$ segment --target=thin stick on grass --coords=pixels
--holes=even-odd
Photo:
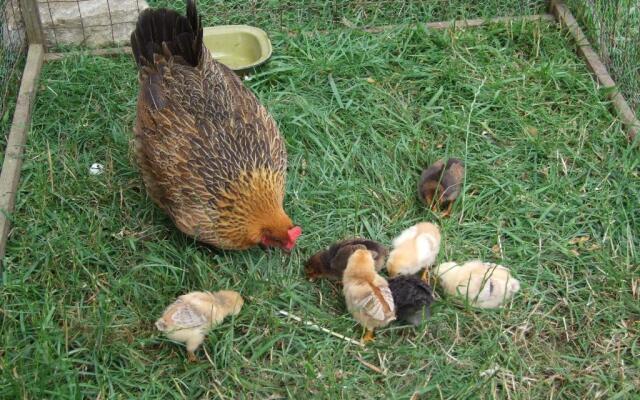
[[[385,376],[387,375],[387,372],[379,367],[378,367],[373,364],[366,361],[359,355],[355,357],[358,361],[366,367],[376,372]]]
[[[46,141],[47,149],[47,154],[49,169],[49,177],[52,193],[55,192],[54,184],[53,169],[52,155],[51,152],[49,141]]]
[[[318,330],[336,337],[364,348],[364,344],[351,338],[345,336],[320,326],[309,321],[306,321],[299,317],[293,314],[287,312],[283,310],[279,310],[278,313],[281,315],[291,318],[308,326],[314,329]]]

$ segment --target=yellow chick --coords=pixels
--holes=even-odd
[[[348,309],[354,317],[366,330],[363,340],[365,343],[373,340],[373,332],[376,328],[385,326],[396,319],[394,301],[387,281],[376,272],[374,259],[370,251],[359,248],[349,258],[343,276],[343,291]]]
[[[403,231],[398,237],[393,240],[393,249],[390,254],[387,263],[387,269],[391,278],[400,275],[409,275],[414,274],[424,268],[422,279],[427,281],[428,267],[434,264],[440,248],[441,237],[439,228],[435,225],[431,223],[423,222],[415,225]]]
[[[466,298],[473,306],[481,308],[493,308],[500,307],[521,289],[519,281],[511,276],[509,269],[501,265],[474,260],[468,262],[461,266],[454,262],[448,262],[441,264],[435,268],[434,273],[447,294]]]
[[[238,315],[243,305],[243,299],[237,292],[224,290],[212,293],[196,291],[178,297],[176,301],[166,308],[161,318],[156,321],[155,326],[170,339],[186,344],[188,360],[192,362],[197,360],[194,352],[203,342],[208,332],[228,315]]]

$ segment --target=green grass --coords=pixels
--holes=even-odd
[[[420,398],[635,398],[640,384],[638,247],[639,157],[610,113],[604,97],[562,33],[544,24],[528,23],[457,32],[431,32],[405,27],[376,36],[344,30],[325,35],[289,35],[273,32],[274,58],[247,82],[273,114],[286,139],[289,156],[286,209],[306,231],[289,258],[278,251],[215,252],[181,235],[146,195],[129,149],[137,89],[136,73],[130,58],[77,57],[44,66],[0,291],[0,398],[303,398],[409,398],[417,392]],[[478,258],[510,265],[524,287],[506,310],[483,311],[470,309],[447,297],[436,303],[431,321],[417,329],[393,326],[380,330],[376,342],[364,350],[275,315],[285,309],[342,334],[357,338],[362,332],[346,310],[338,287],[328,282],[308,283],[301,274],[304,260],[320,248],[348,235],[363,235],[387,243],[402,229],[422,219],[440,223],[444,239],[439,261]],[[212,331],[200,352],[201,364],[186,364],[184,348],[163,339],[153,327],[154,320],[176,296],[192,289],[238,289],[248,301],[240,314]],[[440,220],[415,199],[415,185],[421,169],[439,157],[462,157],[468,165],[464,193],[450,219]],[[89,176],[88,167],[95,161],[106,165],[104,175]],[[378,366],[386,375],[370,370],[362,361]],[[494,375],[482,372],[499,366]]]

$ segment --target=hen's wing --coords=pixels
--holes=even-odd
[[[191,153],[192,141],[201,134],[193,111],[185,108],[181,97],[176,90],[177,84],[175,75],[181,74],[179,79],[186,82],[196,82],[199,78],[199,71],[190,67],[174,65],[171,69],[164,62],[156,68],[143,68],[140,79],[140,94],[138,99],[136,129],[136,157],[142,171],[146,186],[152,199],[172,215],[173,208],[180,205],[182,198],[196,199],[202,197],[201,190],[196,197],[193,191],[203,187],[205,182],[191,166],[192,157]],[[185,189],[190,193],[176,192]],[[173,85],[167,85],[168,80]]]

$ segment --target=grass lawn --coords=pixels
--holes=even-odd
[[[278,121],[289,151],[286,209],[305,231],[291,257],[276,251],[216,252],[181,235],[147,197],[129,149],[137,91],[136,73],[131,57],[105,58],[79,56],[44,66],[0,291],[0,398],[328,398],[453,398],[635,398],[640,384],[638,240],[640,189],[638,152],[626,143],[625,134],[563,32],[543,23],[516,24],[455,32],[427,32],[407,26],[376,35],[341,29],[325,35],[295,35],[273,31],[274,58],[247,82]],[[365,350],[276,315],[284,309],[347,336],[358,338],[362,331],[346,311],[339,287],[329,282],[309,283],[302,277],[302,264],[314,251],[349,235],[362,235],[387,243],[405,227],[422,220],[439,222],[444,236],[439,261],[478,258],[511,266],[524,288],[505,310],[479,311],[444,297],[434,306],[432,319],[418,330],[394,325],[379,331],[375,342]],[[183,348],[159,336],[152,323],[176,296],[192,289],[238,289],[247,301],[241,313],[214,329],[199,352],[202,362],[188,365]],[[415,185],[422,168],[440,157],[459,156],[467,163],[465,190],[450,219],[440,220],[415,199]],[[105,164],[105,174],[91,177],[87,170],[94,161]]]

